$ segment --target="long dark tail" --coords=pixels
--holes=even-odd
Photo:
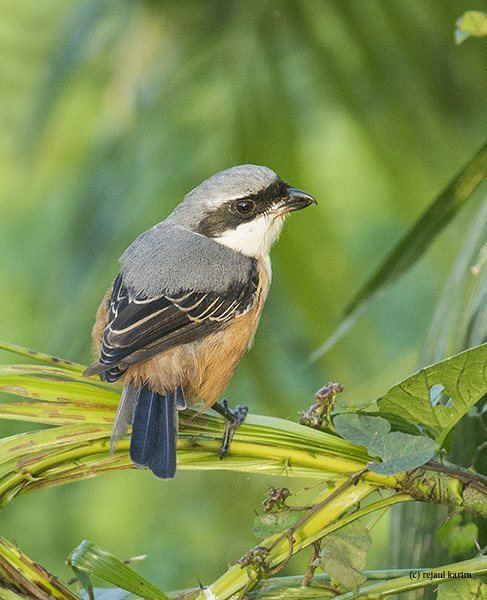
[[[157,394],[146,385],[139,390],[134,413],[130,450],[131,459],[136,464],[142,466],[148,466],[157,477],[165,479],[174,477],[176,469],[176,449],[178,425],[177,406],[177,391],[163,395]]]

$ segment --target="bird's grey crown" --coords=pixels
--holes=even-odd
[[[156,225],[138,237],[125,252],[121,259],[123,281],[130,294],[136,296],[153,297],[164,293],[170,295],[182,290],[223,293],[234,284],[246,281],[251,277],[254,259],[233,251],[213,240],[167,220]]]
[[[184,200],[185,204],[210,199],[213,203],[217,204],[221,202],[256,194],[275,182],[279,180],[278,175],[268,167],[248,164],[244,164],[230,168],[215,174],[204,181],[190,192],[187,195]]]
[[[230,168],[215,174],[207,179],[187,194],[183,200],[166,220],[177,223],[194,230],[198,230],[198,225],[206,215],[229,201],[256,195],[273,185],[281,181],[277,174],[268,167],[248,164],[244,164]]]

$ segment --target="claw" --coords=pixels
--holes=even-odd
[[[226,419],[220,449],[220,458],[223,459],[229,451],[230,445],[237,429],[244,421],[248,412],[248,406],[244,405],[239,405],[233,410],[229,409],[227,400],[223,399],[221,402],[222,407],[224,410],[224,415]]]

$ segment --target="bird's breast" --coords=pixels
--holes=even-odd
[[[204,408],[209,407],[217,401],[227,386],[237,366],[243,355],[252,345],[261,314],[270,287],[270,260],[263,260],[258,262],[259,282],[255,302],[249,310],[235,318],[222,330],[208,336],[198,343],[198,348],[195,354],[197,375],[188,385],[188,395],[198,399],[202,403]]]

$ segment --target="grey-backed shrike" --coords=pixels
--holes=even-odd
[[[176,471],[177,410],[186,408],[186,401],[203,409],[213,407],[235,425],[245,418],[246,406],[235,412],[217,403],[242,356],[252,343],[271,280],[270,249],[278,237],[287,214],[316,202],[311,195],[289,186],[270,169],[262,166],[241,165],[216,174],[191,191],[167,218],[138,237],[122,256],[120,273],[99,307],[92,336],[99,354],[98,362],[88,369],[87,375],[99,374],[102,379],[111,382],[121,379],[124,387],[112,434],[112,448],[133,422],[130,455],[135,464],[149,467],[157,477],[172,478]],[[224,453],[232,436],[230,427],[222,447]]]

